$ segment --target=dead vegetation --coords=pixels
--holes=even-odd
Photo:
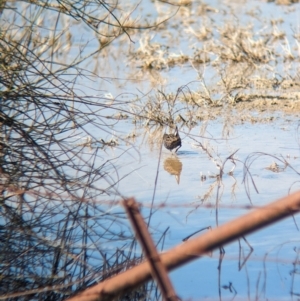
[[[112,127],[129,116],[120,108],[126,103],[103,95],[99,89],[95,90],[93,79],[98,78],[87,66],[102,56],[104,49],[123,34],[130,40],[129,31],[143,26],[137,20],[133,23],[131,16],[134,8],[120,7],[118,3],[93,2],[72,4],[66,1],[44,3],[35,1],[29,3],[20,0],[16,6],[1,0],[0,20],[1,24],[0,41],[0,188],[0,227],[1,233],[0,296],[8,300],[62,300],[74,292],[107,278],[128,268],[141,260],[140,254],[136,249],[137,245],[124,220],[125,213],[116,212],[112,204],[102,205],[106,198],[121,196],[117,188],[120,178],[116,164],[121,155],[108,159],[105,152],[119,148],[119,138]],[[146,295],[150,289],[147,284],[132,297],[139,299]],[[91,41],[95,42],[92,48],[87,47]],[[87,30],[90,34],[79,36]],[[147,28],[157,25],[148,23]],[[96,43],[93,34],[97,37]]]
[[[161,137],[166,126],[178,125],[187,129],[186,133],[201,122],[214,119],[223,119],[226,138],[232,125],[245,122],[272,122],[279,112],[298,114],[300,107],[299,96],[299,34],[296,30],[292,36],[286,33],[277,19],[266,23],[257,19],[255,26],[241,23],[231,9],[225,10],[187,0],[172,4],[155,1],[157,19],[133,17],[136,6],[130,7],[126,4],[97,2],[92,10],[68,2],[50,3],[35,2],[36,11],[31,11],[33,3],[24,3],[16,9],[9,3],[1,3],[0,64],[1,88],[0,92],[1,160],[1,233],[4,238],[1,243],[2,262],[0,279],[2,296],[12,299],[26,296],[30,298],[59,300],[79,290],[130,268],[141,261],[140,251],[125,221],[124,212],[119,212],[115,198],[124,196],[117,186],[132,170],[121,176],[122,156],[131,148],[135,150],[135,138],[142,135],[137,129],[143,129],[143,140],[152,149],[161,143]],[[125,100],[111,92],[106,98],[99,82],[117,80],[99,77],[106,75],[104,66],[115,60],[121,62],[120,53],[112,51],[134,41],[139,41],[128,50],[131,81],[151,78],[155,89],[149,92],[139,90],[139,94]],[[216,175],[201,174],[202,182],[211,177],[216,179],[209,192],[200,198],[203,204],[221,183],[225,163],[230,162],[235,166],[237,160],[234,152],[224,160],[217,156],[217,151],[195,139],[195,147],[202,151],[218,170]],[[162,74],[177,69],[176,77],[181,77],[181,69],[188,68],[193,71],[193,81],[168,88]],[[149,284],[123,298],[139,300],[148,297],[160,298]],[[163,168],[179,182],[182,164],[177,160],[166,160]],[[113,129],[122,122],[132,123],[136,126],[131,133],[120,134]],[[270,165],[269,169],[274,172],[282,170],[276,165]],[[220,23],[214,20],[228,15],[230,17]],[[113,150],[117,153],[112,159],[106,154]],[[74,33],[78,30],[81,34],[79,43]],[[93,37],[84,35],[89,29]],[[20,17],[20,23],[14,23]]]
[[[176,15],[169,22],[169,26],[160,28],[156,33],[150,32],[143,32],[137,47],[131,49],[129,57],[134,68],[142,68],[145,74],[154,69],[158,71],[175,68],[179,77],[183,68],[192,67],[197,75],[198,87],[195,83],[176,88],[181,91],[176,100],[181,102],[180,114],[174,114],[170,120],[168,112],[160,105],[156,103],[161,101],[151,94],[141,111],[145,110],[147,120],[155,120],[160,124],[168,124],[176,121],[196,125],[201,120],[215,119],[221,116],[221,108],[225,108],[226,112],[230,110],[235,114],[234,123],[249,121],[257,122],[271,120],[268,116],[254,117],[257,112],[268,112],[272,115],[276,111],[282,111],[289,114],[298,114],[299,98],[298,88],[300,83],[297,71],[299,67],[299,44],[297,36],[298,29],[290,27],[288,32],[282,18],[266,19],[260,19],[257,13],[249,8],[248,15],[250,21],[246,24],[235,14],[234,5],[220,9],[209,8],[203,3],[198,6],[192,3],[188,6],[180,7]],[[220,16],[221,11],[225,14],[232,14],[233,18],[227,17],[221,25],[216,21]],[[162,82],[160,77],[150,77],[154,87]],[[156,5],[166,8],[170,14],[173,8],[166,7],[163,3]],[[173,93],[166,93],[166,98],[173,97]],[[244,109],[251,112],[247,114],[243,114]],[[178,30],[183,24],[183,30]],[[171,30],[173,34],[167,32]]]

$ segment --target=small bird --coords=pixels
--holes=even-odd
[[[163,136],[163,140],[165,148],[166,148],[172,152],[172,150],[176,148],[175,153],[176,153],[181,146],[181,139],[179,135],[177,125],[174,134],[166,134],[166,132]]]

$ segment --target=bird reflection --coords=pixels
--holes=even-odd
[[[182,162],[176,157],[169,157],[165,159],[164,164],[164,169],[169,173],[172,175],[175,175],[176,180],[179,185],[180,181],[180,176],[182,169]]]

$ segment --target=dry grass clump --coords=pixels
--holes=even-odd
[[[199,27],[195,28],[194,28],[191,26],[190,26],[184,31],[189,35],[191,35],[197,38],[197,40],[202,41],[206,41],[212,38],[212,29],[210,24],[206,24],[204,25],[200,25]]]
[[[300,98],[299,87],[300,83],[296,80],[278,77],[271,79],[267,79],[257,76],[254,69],[248,68],[246,63],[243,69],[234,64],[229,68],[220,70],[217,83],[213,86],[208,86],[202,77],[197,83],[193,83],[193,89],[189,85],[180,87],[176,94],[171,93],[167,94],[160,92],[153,96],[149,95],[146,102],[139,107],[139,120],[146,126],[151,125],[171,125],[175,123],[187,126],[189,128],[196,126],[200,121],[211,120],[221,118],[225,121],[227,115],[230,116],[230,122],[235,125],[245,121],[254,122],[270,122],[274,119],[273,114],[277,111],[281,111],[287,113],[296,113],[300,111]]]
[[[136,106],[131,106],[131,110],[133,114],[133,123],[142,122],[145,127],[151,124],[160,124],[158,125],[173,124],[174,122],[173,114],[174,108],[174,102],[171,98],[174,96],[171,94],[165,94],[161,91],[157,91],[159,92],[155,95],[149,95],[146,101],[139,106],[135,105]]]
[[[225,61],[229,60],[240,63],[241,62],[247,62],[250,64],[263,63],[267,63],[271,60],[272,51],[268,44],[268,39],[264,39],[261,37],[255,37],[252,31],[252,27],[238,27],[233,24],[226,24],[225,26],[218,29],[220,34],[220,38],[217,43],[215,40],[211,45],[210,50],[219,56],[219,60]]]
[[[181,65],[188,62],[190,60],[189,56],[185,55],[182,53],[178,54],[174,53],[171,53],[167,59],[167,63],[169,67],[175,66],[176,65],[181,64]]]
[[[133,59],[137,60],[139,63],[139,67],[141,67],[147,69],[151,69],[153,68],[159,70],[164,69],[168,67],[167,61],[166,59],[167,49],[158,43],[150,42],[153,40],[154,36],[149,34],[144,34],[140,41],[139,40],[140,46],[137,50],[133,55]]]
[[[183,7],[186,6],[191,6],[193,2],[193,0],[175,0],[177,1],[172,1],[172,5],[177,6]],[[163,0],[162,2],[164,2]]]
[[[299,3],[299,0],[267,0],[267,2],[275,2],[275,4],[280,5],[290,5],[295,3]]]
[[[236,103],[236,108],[244,109],[248,108],[250,110],[255,108],[255,110],[263,112],[266,111],[283,111],[287,113],[299,112],[300,108],[300,93],[298,92],[293,93],[287,92],[289,93],[283,93],[279,96],[265,95],[264,93],[258,94],[248,94],[250,95],[241,94],[238,99]]]
[[[145,69],[152,69],[159,70],[166,69],[170,67],[188,62],[190,58],[186,55],[181,52],[180,54],[174,53],[170,53],[168,47],[161,44],[157,42],[152,42],[154,35],[144,34],[140,41],[139,40],[140,45],[136,52],[131,52],[131,62],[136,61],[138,67]]]
[[[289,90],[291,93],[299,91],[300,83],[299,79],[285,78],[280,78],[279,76],[271,79],[262,77],[253,77],[248,79],[248,81],[252,88],[259,90],[265,89],[263,90],[271,89],[275,91],[280,90]]]
[[[280,40],[284,39],[286,35],[284,31],[280,30],[277,26],[274,25],[272,29],[272,35],[275,41],[276,40]]]
[[[191,60],[193,63],[194,64],[205,64],[211,62],[211,60],[208,54],[208,52],[204,51],[202,50],[204,49],[196,49],[193,55]]]
[[[153,70],[158,71],[181,66],[197,66],[197,68],[207,69],[214,74],[207,82],[211,82],[213,77],[213,84],[209,85],[204,84],[200,75],[200,84],[199,89],[195,89],[190,93],[180,95],[179,100],[185,105],[196,106],[222,106],[239,102],[244,99],[244,95],[259,95],[264,92],[253,91],[253,89],[263,89],[269,98],[279,94],[279,89],[288,89],[290,85],[286,82],[289,76],[281,75],[287,79],[282,81],[277,75],[282,69],[282,64],[294,62],[299,62],[300,48],[297,38],[297,29],[292,29],[293,34],[287,33],[284,19],[279,17],[275,19],[260,19],[251,6],[247,12],[247,16],[251,21],[246,26],[244,21],[239,18],[236,9],[239,5],[233,5],[225,9],[227,16],[220,15],[221,9],[213,9],[203,4],[196,6],[192,3],[191,5],[180,7],[177,14],[162,28],[156,32],[156,40],[154,40],[154,34],[144,33],[139,42],[139,47],[130,53],[131,61],[144,70]],[[147,103],[147,119],[160,120],[161,124],[168,120],[160,110],[161,118],[153,118],[156,114],[152,104]],[[152,77],[153,85],[162,84],[160,76]],[[297,84],[291,79],[291,88]],[[295,39],[294,43],[290,40],[291,35]],[[296,67],[287,67],[287,70]],[[184,112],[180,115],[184,118]],[[199,15],[203,16],[200,21]]]
[[[149,101],[148,100],[144,108],[144,117],[146,120],[145,126],[152,122],[158,123],[162,125],[164,124],[168,124],[172,122],[172,118],[170,118],[170,114],[166,111],[163,108],[163,103],[160,98],[155,100]]]

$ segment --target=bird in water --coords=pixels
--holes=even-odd
[[[166,148],[172,152],[173,149],[177,149],[175,150],[175,154],[181,146],[181,139],[179,135],[177,125],[174,134],[169,134],[165,133],[163,136],[163,140],[165,148]]]

